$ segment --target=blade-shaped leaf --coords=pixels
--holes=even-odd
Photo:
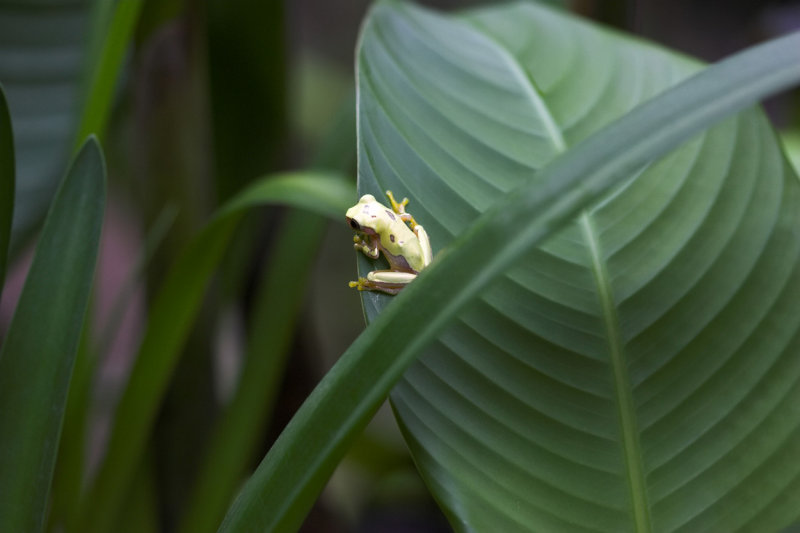
[[[94,36],[97,42],[92,44],[95,49],[89,51],[93,53],[87,88],[76,139],[79,140],[90,134],[94,134],[103,137],[120,71],[143,4],[143,0],[125,0],[116,3],[111,13],[111,3],[96,5]]]
[[[316,248],[303,246],[296,238],[308,239],[311,243],[317,241],[327,225],[322,218],[310,219],[308,213],[299,211],[292,214],[281,226],[286,232],[278,237],[271,256],[283,258],[270,264],[259,283],[256,295],[245,358],[236,392],[222,414],[210,440],[208,451],[189,501],[191,505],[179,530],[186,533],[214,532],[250,464],[279,391],[280,383],[305,291],[303,284],[313,264]]]
[[[795,518],[800,489],[800,428],[794,406],[800,398],[798,348],[800,188],[761,112],[752,109],[709,131],[640,172],[538,250],[531,251],[473,305],[407,373],[391,397],[424,477],[458,530],[557,531],[717,531],[774,530]],[[558,155],[639,104],[699,70],[699,63],[527,2],[452,19],[397,4],[380,6],[365,29],[360,59],[360,192],[380,195],[387,189],[410,197],[409,211],[426,227],[436,250],[445,246],[501,195],[524,181]],[[390,298],[368,294],[363,301],[372,318]],[[376,266],[361,258],[362,271]]]
[[[15,179],[15,164],[13,134],[7,101],[2,84],[0,84],[0,296],[2,295],[7,265],[14,205]]]
[[[431,343],[469,302],[528,251],[566,225],[647,162],[666,153],[699,132],[764,97],[800,83],[800,32],[749,49],[710,67],[690,79],[656,97],[584,140],[497,201],[437,256],[431,265],[392,301],[348,349],[303,404],[229,509],[219,532],[296,530],[346,449],[420,351]],[[395,166],[405,171],[402,158],[382,161],[380,151],[367,155],[365,120],[376,117],[388,133],[400,122],[387,121],[381,103],[368,96],[360,82],[359,115],[360,176],[371,175],[374,161],[387,173]],[[400,16],[409,9],[387,2],[377,5],[363,29],[361,55],[370,44],[378,18]],[[359,65],[359,81],[376,74],[363,58]],[[367,305],[375,306],[379,295],[367,294]],[[404,150],[404,156],[414,156],[413,150]],[[442,37],[447,37],[447,28],[440,28]],[[413,169],[425,168],[412,162]]]
[[[79,152],[57,194],[47,217],[26,282],[0,354],[0,473],[0,531],[39,531],[42,527],[58,444],[65,402],[93,278],[105,203],[105,166],[99,145],[92,137]]]

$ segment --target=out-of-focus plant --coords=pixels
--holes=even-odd
[[[800,82],[800,38],[797,34],[757,47],[710,67],[551,9],[523,2],[445,16],[401,2],[381,2],[370,11],[358,42],[356,120],[351,105],[311,149],[316,153],[295,172],[281,172],[291,147],[284,4],[242,0],[204,4],[125,0],[87,4],[79,2],[15,9],[0,4],[0,44],[21,45],[30,54],[13,85],[10,114],[0,88],[0,282],[9,256],[29,237],[50,204],[24,290],[0,350],[0,530],[9,531],[289,531],[299,528],[334,469],[388,395],[419,471],[455,530],[584,531],[777,530],[797,518],[799,431],[794,409],[800,373],[797,363],[798,183],[766,119],[751,104]],[[359,193],[406,195],[439,252],[432,265],[396,297],[361,293],[369,325],[321,381],[262,460],[264,434],[277,411],[294,338],[307,327],[302,311],[311,271],[329,219],[338,223],[358,195],[346,175],[357,145]],[[96,352],[89,302],[105,201],[105,161],[96,139],[82,144],[51,204],[46,186],[33,199],[31,175],[57,175],[70,149],[94,133],[107,148],[112,192],[132,198],[153,243],[161,240],[155,214],[182,208],[154,260],[150,243],[140,255],[148,297],[143,333],[113,415],[108,441],[91,472],[85,462],[93,375],[106,354]],[[216,360],[241,366],[230,392],[222,395],[211,383],[212,345],[229,316],[241,317],[238,346]],[[367,438],[355,447],[368,464],[377,445]],[[14,22],[46,27],[52,32],[31,35]],[[38,138],[46,125],[60,124],[50,139]],[[245,215],[273,205],[266,219]],[[38,116],[45,95],[59,96]],[[37,157],[48,161],[48,173],[34,167]],[[26,214],[11,228],[12,213],[19,208]],[[360,271],[376,268],[359,256]]]
[[[95,140],[90,139],[77,155],[55,197],[42,230],[24,288],[0,350],[0,469],[3,473],[0,503],[0,529],[7,531],[40,531],[44,524],[66,400],[91,287],[99,244],[105,199],[105,170],[101,152]],[[0,140],[5,143],[0,153],[9,158],[11,138],[3,94],[0,87]],[[13,182],[14,175],[4,172],[0,178],[4,183]]]

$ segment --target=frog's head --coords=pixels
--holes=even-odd
[[[365,194],[360,199],[358,203],[346,211],[346,219],[349,226],[355,231],[369,235],[379,234],[385,222],[387,208],[378,202],[372,194]]]

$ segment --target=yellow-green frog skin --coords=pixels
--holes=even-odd
[[[409,199],[404,198],[402,202],[396,202],[390,190],[387,195],[391,204],[391,208],[380,203],[370,194],[363,195],[358,203],[346,211],[347,224],[357,233],[354,237],[354,248],[373,259],[377,259],[382,252],[390,266],[390,270],[376,270],[368,273],[367,277],[350,282],[350,286],[362,290],[380,291],[390,294],[396,294],[409,283],[414,280],[419,272],[429,265],[432,259],[432,250],[428,236],[423,227],[416,222],[410,213],[404,211]]]

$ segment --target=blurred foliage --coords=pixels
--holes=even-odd
[[[51,531],[213,531],[242,481],[252,472],[302,401],[364,326],[360,298],[345,286],[355,267],[349,230],[339,222],[342,198],[354,193],[356,156],[354,58],[359,28],[370,2],[219,0],[50,0],[0,2],[0,79],[8,98],[15,159],[6,156],[8,141],[0,123],[0,211],[14,217],[10,249],[0,220],[0,282],[4,273],[6,249],[11,251],[0,316],[10,318],[30,264],[31,244],[42,224],[70,159],[90,132],[101,138],[108,166],[109,190],[107,212],[94,295],[74,365],[58,376],[71,382],[61,436],[46,527]],[[419,477],[390,411],[382,409],[339,467],[303,528],[307,531],[379,531],[394,523],[415,531],[445,531],[449,529]],[[619,3],[579,0],[552,2],[620,28],[632,30],[711,60],[771,31],[769,7],[739,1],[716,36],[702,16],[707,3],[674,3],[701,15],[666,19],[658,2]],[[315,185],[280,182],[289,168],[309,170],[302,176],[331,178]],[[444,9],[461,9],[480,1],[444,0],[423,2]],[[275,202],[281,204],[231,215],[233,208]],[[16,191],[7,178],[9,161],[16,161]],[[774,103],[781,117],[792,104],[784,99]],[[0,323],[0,333],[10,338],[9,323]],[[157,366],[155,374],[136,367]]]

